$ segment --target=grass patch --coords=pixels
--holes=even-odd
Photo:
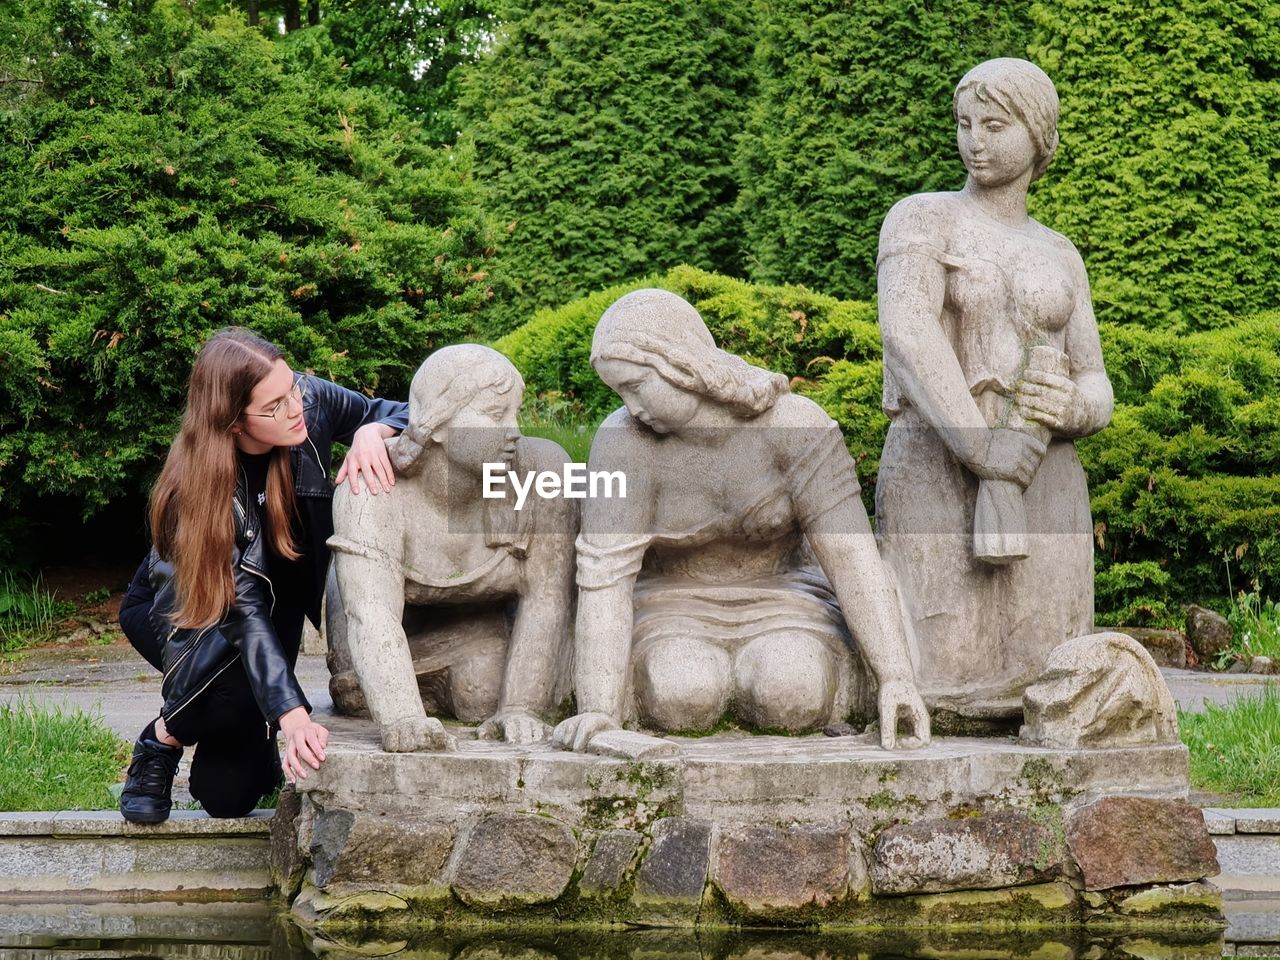
[[[1280,605],[1276,601],[1264,598],[1256,589],[1250,593],[1240,592],[1235,598],[1227,618],[1233,629],[1232,648],[1224,653],[1223,659],[1228,663],[1233,659],[1250,659],[1255,656],[1265,656],[1280,661]]]
[[[55,635],[57,624],[76,611],[75,604],[57,599],[54,594],[45,588],[39,577],[23,582],[7,570],[0,573],[0,654],[11,653],[29,645],[49,639]]]
[[[1249,806],[1280,806],[1280,694],[1275,687],[1267,687],[1261,696],[1242,697],[1225,706],[1207,704],[1204,713],[1179,713],[1179,722],[1182,738],[1190,751],[1190,773],[1192,785],[1197,788],[1228,795],[1234,804]]]
[[[520,422],[521,432],[527,436],[549,439],[561,445],[569,455],[573,462],[587,463],[591,442],[598,425],[586,415],[580,402],[570,399],[555,391],[549,391],[526,400]]]
[[[113,810],[117,804],[110,791],[128,761],[130,746],[102,724],[99,718],[75,709],[41,707],[25,699],[0,705],[0,811]]]

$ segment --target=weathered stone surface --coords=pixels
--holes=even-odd
[[[1060,749],[1178,743],[1176,706],[1158,667],[1148,652],[1130,636],[1114,632],[1104,632],[1071,639],[1054,648],[1039,679],[1026,689],[1023,697],[1025,721],[1019,738],[1027,743]]]
[[[1075,892],[1069,882],[1059,882],[988,890],[972,890],[921,895],[910,899],[916,904],[921,920],[931,925],[941,925],[949,923],[1007,923],[1048,922],[1059,923],[1074,919],[1080,906]]]
[[[207,897],[212,893],[241,897],[264,895],[272,888],[269,841],[265,836],[181,837],[133,835],[104,838],[100,837],[16,836],[0,840],[0,900],[11,894],[22,896],[42,895],[53,901],[70,890],[82,897],[92,893],[105,898],[178,900]]]
[[[823,908],[845,895],[849,885],[850,873],[849,832],[847,828],[805,827],[736,826],[724,828],[717,839],[714,880],[732,907],[748,915],[764,917],[784,916],[812,907]]]
[[[528,815],[497,814],[486,818],[475,826],[462,851],[452,885],[454,892],[469,905],[494,909],[549,902],[560,896],[569,884],[576,861],[576,843],[572,834],[564,824],[548,818]]]
[[[296,821],[301,809],[301,797],[291,785],[287,785],[280,790],[275,814],[271,821],[270,834],[270,851],[271,873],[273,883],[286,899],[294,895],[301,880],[305,865],[298,849]]]
[[[1213,884],[1205,882],[1192,882],[1184,884],[1152,887],[1125,898],[1116,906],[1120,913],[1130,915],[1149,915],[1197,907],[1217,911],[1222,907],[1222,892]]]
[[[453,844],[453,829],[445,823],[401,816],[387,816],[332,810],[318,813],[313,826],[311,848],[315,883],[320,887],[345,883],[423,886],[439,882],[442,869]]]
[[[1234,822],[1235,832],[1249,834],[1280,834],[1280,809],[1274,808],[1250,808],[1230,811]]]
[[[642,839],[638,832],[627,830],[611,830],[599,834],[579,882],[579,891],[585,896],[598,896],[607,895],[617,890],[624,881],[627,870]]]
[[[884,830],[874,848],[871,875],[873,892],[880,895],[941,892],[1005,887],[1041,883],[1061,876],[1067,852],[1054,830],[1017,811],[1009,811],[958,820],[928,820]]]
[[[602,731],[591,738],[588,751],[594,755],[617,759],[637,761],[676,757],[680,755],[679,745],[671,741],[633,731],[616,729]]]
[[[1216,875],[1219,868],[1214,845],[1199,809],[1184,802],[1133,797],[1106,797],[1074,812],[1067,820],[1067,844],[1082,873],[1086,889],[1093,890],[1150,883],[1169,883],[1198,880]]]
[[[1211,610],[1195,605],[1187,607],[1186,630],[1187,637],[1196,653],[1202,658],[1211,659],[1230,647],[1232,639],[1232,629],[1226,618]]]
[[[1119,626],[1114,631],[1131,637],[1144,647],[1158,666],[1183,669],[1187,666],[1186,645],[1186,636],[1180,631],[1138,627]]]
[[[1249,672],[1255,674],[1269,675],[1277,672],[1273,659],[1267,656],[1258,655],[1251,658],[1249,664]]]
[[[319,888],[328,884],[335,870],[337,862],[344,848],[354,822],[354,815],[349,811],[341,809],[331,810],[319,809],[315,813],[310,825],[309,850],[313,867],[314,881]]]
[[[1217,837],[1216,846],[1221,872],[1214,883],[1226,890],[1273,894],[1280,899],[1280,878],[1277,874],[1277,866],[1280,862],[1280,837],[1265,835],[1252,835],[1238,833],[1232,836]]]
[[[657,821],[651,830],[652,846],[637,872],[635,893],[637,900],[685,902],[700,902],[707,878],[710,853],[711,825],[708,821],[679,817],[670,817]]]

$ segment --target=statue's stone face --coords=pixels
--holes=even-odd
[[[522,390],[513,389],[504,394],[488,390],[481,392],[437,430],[436,437],[441,444],[450,463],[474,473],[481,473],[484,463],[504,463],[510,467],[516,443],[521,436],[517,422],[517,415],[522,399]]]
[[[980,99],[973,88],[961,92],[956,104],[958,150],[972,180],[979,186],[991,188],[1011,183],[1034,169],[1039,158],[1030,132],[1024,123],[993,101]]]
[[[698,409],[699,397],[670,383],[650,367],[622,360],[607,359],[596,361],[595,368],[601,377],[620,397],[632,415],[658,433],[665,434],[679,429],[690,421]]]

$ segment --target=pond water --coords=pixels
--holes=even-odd
[[[362,957],[393,957],[397,960],[916,960],[1214,960],[1222,956],[1280,957],[1280,938],[1273,938],[1280,919],[1280,901],[1227,905],[1233,926],[1225,934],[1186,931],[1120,935],[1060,930],[1002,933],[910,930],[887,934],[821,934],[783,931],[699,933],[651,929],[588,932],[562,929],[528,930],[480,930],[464,933],[426,933],[411,941],[337,943],[302,931],[270,904],[0,904],[0,960],[108,960],[134,958],[221,960],[355,960]]]

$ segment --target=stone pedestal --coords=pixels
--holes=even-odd
[[[276,872],[302,925],[327,930],[362,928],[388,933],[427,925],[613,923],[698,927],[815,924],[825,928],[1113,923],[1126,929],[1176,924],[1221,924],[1217,890],[1201,881],[1218,871],[1202,816],[1186,803],[1187,755],[1183,745],[1062,751],[1030,747],[1006,738],[951,738],[917,751],[885,752],[869,737],[761,737],[727,734],[695,739],[670,738],[680,753],[654,760],[630,761],[468,739],[461,726],[457,753],[388,754],[379,750],[372,724],[340,719],[323,768],[301,784],[300,803],[283,809]],[[1132,856],[1145,850],[1167,851],[1157,862]]]

